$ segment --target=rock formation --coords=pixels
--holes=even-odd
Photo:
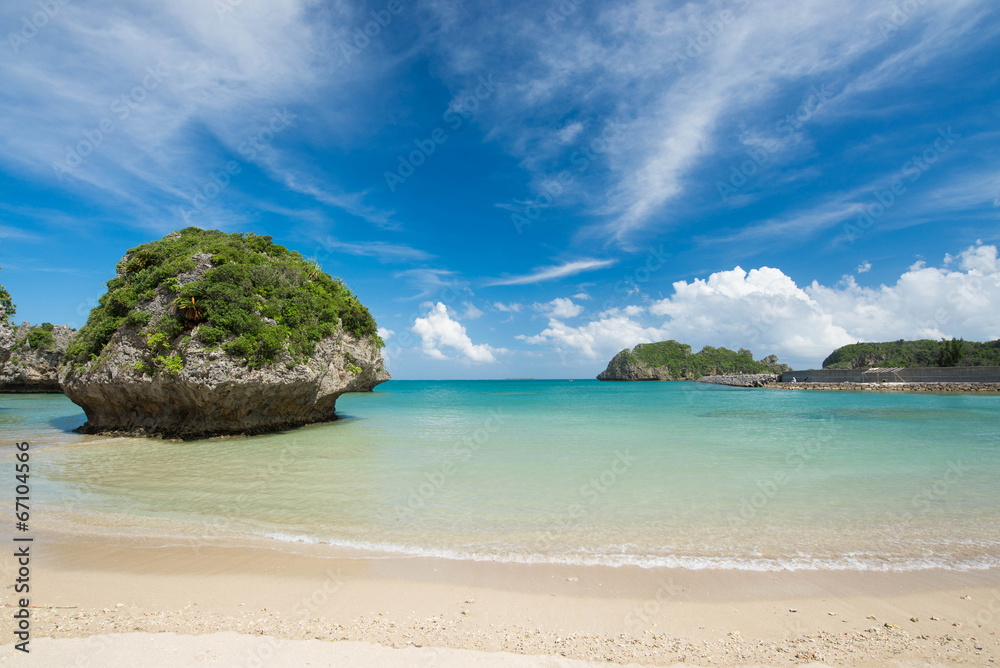
[[[606,369],[596,377],[601,381],[650,381],[695,380],[704,376],[731,376],[747,374],[775,374],[791,369],[787,365],[779,364],[776,356],[770,355],[759,361],[754,361],[751,351],[742,348],[738,351],[706,346],[698,353],[692,353],[691,346],[671,340],[654,343],[637,345],[634,349],[621,351],[610,361]]]
[[[86,432],[153,435],[190,439],[227,434],[256,434],[336,419],[335,402],[343,392],[366,391],[389,379],[380,351],[382,344],[369,313],[345,287],[299,256],[271,242],[269,237],[211,232],[190,228],[130,251],[118,265],[118,275],[108,283],[109,290],[83,328],[60,377],[64,393],[87,412]]]
[[[652,366],[641,361],[634,356],[631,350],[626,349],[618,353],[609,363],[606,369],[596,377],[601,381],[664,381],[675,380],[669,367],[661,366]]]
[[[66,326],[46,324],[31,327],[26,321],[16,329],[7,325],[5,318],[0,314],[0,370],[0,393],[60,393],[59,370],[65,359],[67,349],[77,332]]]

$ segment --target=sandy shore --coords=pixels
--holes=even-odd
[[[123,634],[90,643],[90,652],[126,657],[140,643],[166,643],[191,658],[171,665],[189,665],[198,656],[242,656],[238,662],[212,665],[286,665],[301,652],[315,652],[316,665],[407,665],[572,665],[547,661],[552,657],[620,664],[779,665],[805,664],[894,666],[952,664],[991,665],[1000,654],[1000,573],[994,570],[955,572],[937,570],[897,573],[810,571],[776,573],[505,564],[416,558],[345,559],[244,546],[217,547],[163,546],[150,541],[48,533],[35,538],[32,563],[33,665],[119,665],[100,660],[87,664],[50,663],[42,659],[74,655],[80,646],[47,640]],[[532,663],[503,663],[517,658],[493,654],[476,658],[442,651],[378,656],[379,648],[445,649],[535,656]],[[3,661],[11,661],[12,616],[3,616]],[[371,659],[322,658],[322,651],[370,653]],[[4,560],[5,580],[12,583],[11,560]],[[178,634],[150,639],[135,633]],[[358,647],[328,640],[372,643]]]

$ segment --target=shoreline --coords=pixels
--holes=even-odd
[[[806,390],[851,391],[918,392],[944,393],[983,392],[1000,392],[1000,383],[958,383],[946,382],[936,383],[932,382],[896,383],[891,382],[873,383],[858,383],[854,382],[834,383],[822,383],[800,382],[795,383],[781,382],[761,386],[768,389]]]
[[[929,660],[958,660],[980,666],[1000,656],[1000,568],[975,571],[798,571],[770,572],[463,562],[426,557],[365,559],[319,556],[257,546],[158,546],[153,541],[42,531],[36,539],[32,583],[33,638],[81,638],[110,633],[150,632],[204,635],[230,631],[283,640],[348,640],[399,648],[418,646],[563,657],[617,663],[668,664],[676,662],[785,665],[821,660],[831,665],[886,665]],[[5,615],[2,631],[10,638],[12,619]]]

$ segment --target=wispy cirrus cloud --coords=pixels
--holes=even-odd
[[[529,274],[502,278],[492,279],[486,282],[485,286],[500,286],[525,285],[563,278],[590,271],[606,268],[616,264],[617,260],[607,260],[585,259],[557,265],[540,268]]]
[[[597,219],[587,230],[626,244],[636,234],[689,223],[676,207],[705,188],[699,171],[720,155],[737,154],[745,149],[738,137],[771,125],[795,111],[809,87],[831,82],[839,92],[829,112],[836,118],[857,114],[860,105],[869,110],[871,90],[895,89],[924,74],[929,62],[971,48],[960,36],[975,33],[974,43],[985,44],[996,29],[971,30],[991,10],[983,0],[926,0],[900,17],[896,4],[875,5],[859,0],[836,3],[808,0],[793,5],[736,0],[707,3],[667,3],[639,0],[631,2],[578,6],[570,20],[546,24],[543,10],[517,5],[476,17],[440,1],[429,5],[431,14],[441,22],[436,44],[445,55],[446,75],[458,76],[481,63],[503,60],[508,71],[499,76],[511,83],[498,93],[501,103],[484,112],[482,122],[529,173],[529,185],[540,195],[559,169],[568,169],[574,179],[562,191],[556,206],[576,206]],[[622,129],[618,136],[601,144],[602,121],[618,117]],[[484,38],[484,31],[468,27],[487,22],[505,39]],[[793,152],[768,156],[772,162],[802,157]],[[820,179],[821,170],[803,172]],[[800,131],[792,138],[804,142]]]
[[[327,236],[319,240],[319,244],[325,249],[365,257],[372,257],[383,263],[406,262],[426,261],[434,258],[435,256],[425,251],[400,244],[395,244],[379,241],[343,242],[331,236]]]

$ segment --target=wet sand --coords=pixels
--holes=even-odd
[[[322,665],[347,665],[324,659],[319,648],[284,641],[349,641],[371,643],[368,649],[344,645],[342,651],[372,652],[370,665],[483,665],[525,665],[492,653],[480,664],[464,654],[457,660],[446,652],[375,657],[384,648],[441,648],[534,656],[538,666],[549,656],[617,664],[768,665],[824,664],[889,666],[952,663],[992,665],[1000,654],[1000,572],[994,570],[883,572],[835,571],[760,572],[592,567],[460,561],[425,558],[328,558],[319,545],[298,552],[250,546],[166,546],[154,539],[130,539],[48,532],[37,535],[32,554],[32,665],[49,665],[43,655],[82,651],[69,645],[38,640],[113,635],[111,639],[91,642],[89,650],[103,655],[132,652],[136,637],[116,634],[174,633],[157,638],[190,655],[214,651],[244,657],[232,665],[283,665],[304,651]],[[3,660],[10,658],[13,619],[3,616]],[[216,641],[229,650],[205,649]]]

